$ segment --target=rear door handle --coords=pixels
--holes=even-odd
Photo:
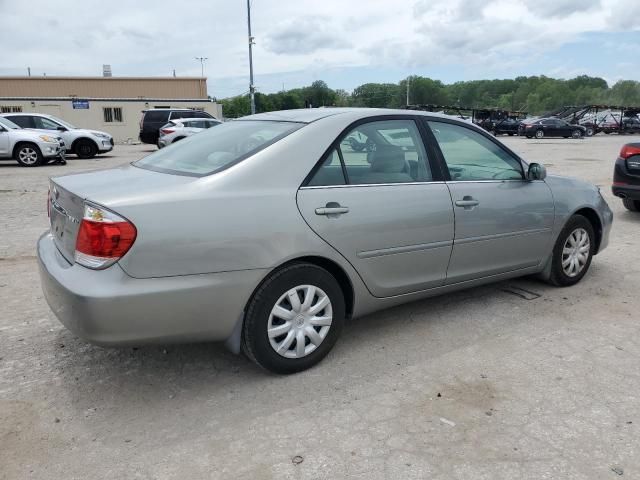
[[[462,200],[458,200],[454,202],[457,207],[462,207],[466,210],[470,210],[474,207],[479,205],[479,201],[470,196],[464,196]]]
[[[349,212],[349,208],[345,206],[340,206],[340,204],[336,202],[328,202],[325,207],[320,207],[315,209],[316,215],[322,215],[326,216],[337,215],[345,214]]]

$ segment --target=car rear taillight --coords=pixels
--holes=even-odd
[[[623,146],[620,152],[620,158],[625,159],[625,160],[632,156],[636,155],[640,155],[640,145],[632,145],[628,144]]]
[[[172,129],[160,129],[160,131],[163,135],[167,135],[176,131]]]
[[[137,230],[132,223],[110,211],[90,204],[85,204],[83,218],[80,224],[75,249],[75,261],[79,264],[92,269],[103,269],[109,267],[126,254],[136,240]]]

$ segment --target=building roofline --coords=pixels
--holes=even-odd
[[[127,97],[118,98],[106,97],[83,97],[79,96],[73,97],[66,96],[68,97],[0,97],[0,101],[6,102],[7,101],[65,101],[84,100],[100,102],[111,102],[115,101],[126,102],[183,102],[218,103],[207,98],[202,98],[186,99],[182,98],[178,99],[174,98],[163,98]]]
[[[135,76],[118,76],[114,77],[94,76],[0,76],[0,81],[5,80],[102,80],[106,81],[121,80],[136,80],[155,81],[178,80],[207,80],[207,77],[194,76],[188,77],[158,76],[151,77]]]

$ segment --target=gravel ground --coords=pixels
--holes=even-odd
[[[109,349],[89,345],[65,330],[50,313],[40,290],[34,247],[37,237],[48,227],[45,207],[48,176],[121,165],[154,150],[144,146],[117,146],[113,153],[94,160],[70,160],[68,165],[29,169],[10,162],[0,163],[0,426],[0,479],[227,479],[544,479],[640,478],[640,295],[640,250],[637,243],[640,215],[628,213],[609,192],[613,163],[622,144],[633,139],[611,135],[579,140],[529,140],[508,137],[503,140],[526,158],[546,164],[550,172],[576,176],[599,184],[616,215],[609,248],[595,258],[589,275],[575,288],[557,289],[530,279],[515,280],[414,303],[349,322],[333,352],[317,368],[291,377],[272,376],[216,344]],[[516,286],[541,295],[528,301],[504,290]]]

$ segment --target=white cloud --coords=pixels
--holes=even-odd
[[[300,78],[300,72],[308,72],[321,77],[324,71],[360,67],[374,67],[380,72],[412,67],[427,68],[438,65],[475,66],[479,79],[501,66],[526,64],[533,56],[544,56],[566,43],[578,41],[585,33],[640,29],[640,0],[418,0],[411,3],[382,0],[278,0],[253,0],[253,33],[256,38],[254,61],[258,82],[261,76]],[[100,0],[59,0],[53,10],[49,1],[33,0],[26,2],[0,0],[0,16],[4,20],[0,36],[0,74],[24,74],[28,65],[35,74],[62,75],[100,75],[102,63],[112,64],[114,75],[170,75],[174,68],[178,75],[200,75],[200,66],[194,56],[208,56],[206,72],[217,96],[241,93],[248,68],[245,2],[241,1],[215,0],[192,0],[176,9],[175,0],[147,0],[106,4]],[[529,46],[542,39],[537,44],[537,51],[532,54]],[[24,24],[39,26],[36,34]],[[629,43],[637,43],[637,36],[630,35]],[[73,12],[62,19],[57,12]]]

